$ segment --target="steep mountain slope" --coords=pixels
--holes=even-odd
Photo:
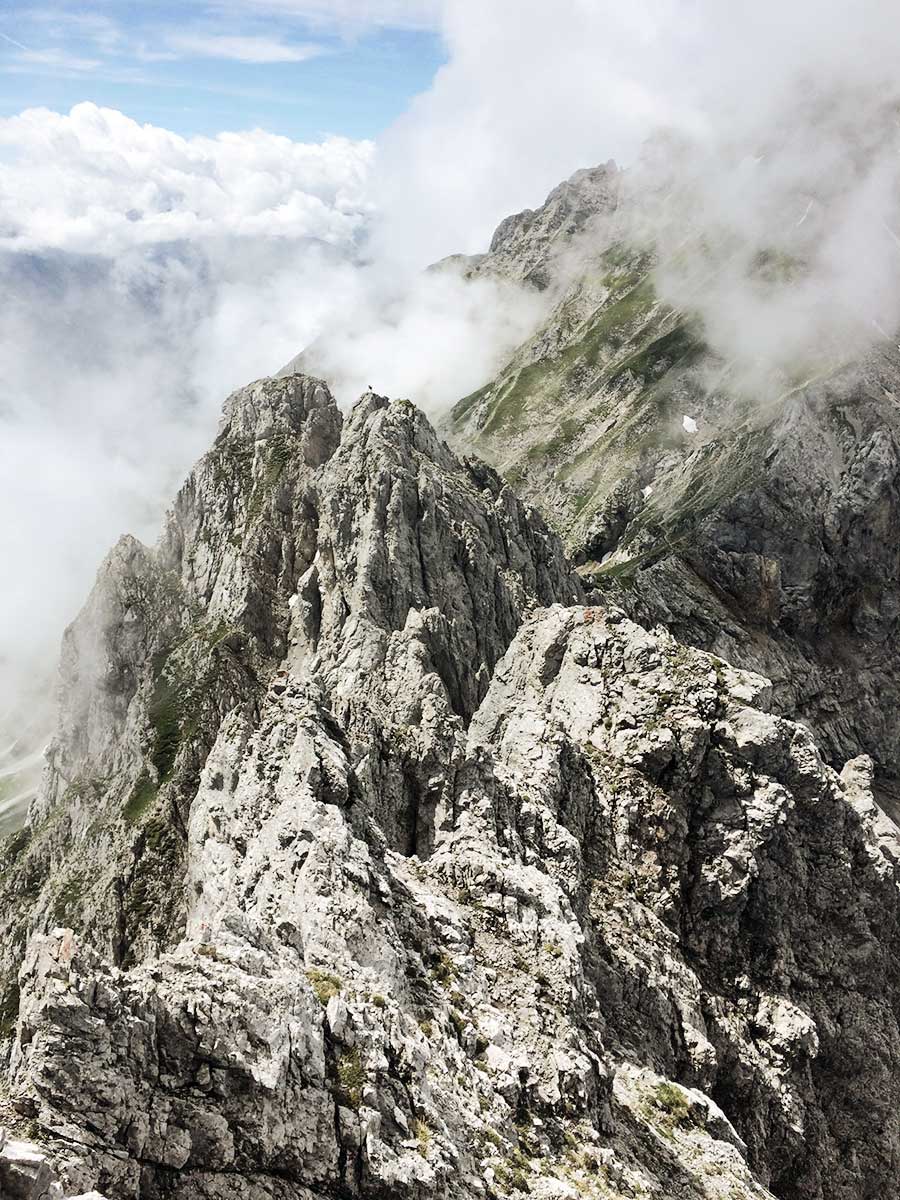
[[[37,678],[31,688],[24,689],[17,694],[17,702],[0,715],[0,837],[18,829],[30,802],[36,794],[42,771],[44,754],[52,729],[54,716],[52,702],[54,680],[50,678]]]
[[[654,262],[633,240],[635,229],[621,185],[614,199],[580,191],[594,218],[582,215],[577,236],[555,242],[541,269],[556,300],[551,316],[492,383],[456,405],[445,426],[453,446],[485,457],[527,498],[535,502],[565,538],[585,579],[612,592],[631,614],[650,627],[661,622],[680,639],[771,677],[777,711],[810,724],[832,764],[864,751],[875,758],[879,799],[893,813],[900,784],[900,689],[893,663],[900,648],[900,560],[893,530],[900,516],[900,352],[889,339],[859,362],[803,377],[779,396],[749,397],[737,388],[732,369],[709,353],[690,311],[676,312],[659,300],[654,284]],[[507,271],[506,262],[491,253],[478,262],[478,271]],[[531,215],[521,237],[541,227],[541,217]]]
[[[803,727],[768,713],[768,682],[641,626],[585,590],[556,537],[484,464],[456,460],[413,405],[366,394],[344,422],[323,383],[293,375],[252,385],[229,399],[219,437],[182,489],[156,551],[125,538],[107,558],[90,599],[65,638],[61,722],[28,827],[0,849],[0,964],[7,1060],[0,1115],[17,1140],[0,1148],[0,1184],[13,1199],[99,1190],[110,1200],[318,1200],[325,1197],[653,1197],[859,1200],[898,1189],[898,835],[873,801],[868,759],[832,771]]]

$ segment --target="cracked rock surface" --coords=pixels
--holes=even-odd
[[[486,385],[460,401],[442,423],[455,448],[484,457],[526,498],[536,503],[565,540],[584,577],[646,626],[665,625],[676,637],[771,679],[776,710],[811,726],[828,761],[837,767],[860,753],[873,757],[878,800],[893,817],[900,818],[900,686],[895,665],[900,649],[900,562],[896,534],[900,513],[900,342],[887,336],[857,360],[817,364],[749,388],[707,344],[688,302],[681,312],[663,299],[642,228],[642,189],[609,167],[577,173],[538,210],[506,219],[476,271],[543,281],[549,307],[541,324]]]
[[[180,491],[157,549],[126,539],[113,550],[64,644],[61,722],[28,827],[0,846],[0,1016],[5,1068],[0,1079],[0,1194],[13,1198],[99,1195],[109,1200],[314,1200],[359,1197],[459,1200],[471,1197],[848,1200],[891,1195],[900,1187],[900,1063],[898,1059],[898,831],[873,800],[871,759],[856,756],[839,772],[824,761],[809,730],[773,712],[770,684],[586,594],[553,532],[483,463],[455,459],[414,406],[367,393],[345,421],[321,381],[293,375],[250,385],[229,400],[217,440]]]

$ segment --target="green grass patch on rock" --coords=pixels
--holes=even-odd
[[[664,1080],[652,1092],[652,1103],[654,1108],[664,1113],[667,1119],[672,1125],[684,1128],[691,1128],[698,1125],[698,1120],[686,1094],[680,1087]]]
[[[139,824],[143,817],[153,804],[158,793],[158,788],[145,768],[139,776],[125,803],[123,814],[126,824],[132,826]]]
[[[337,1073],[342,1092],[352,1108],[358,1109],[362,1099],[362,1093],[367,1077],[366,1072],[362,1064],[358,1050],[354,1048],[341,1056],[337,1064]]]
[[[326,1005],[332,997],[340,994],[343,985],[341,980],[336,976],[326,971],[316,968],[309,968],[306,973],[313,991],[320,1003]]]

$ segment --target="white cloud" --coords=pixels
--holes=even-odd
[[[450,57],[429,91],[417,99],[380,145],[380,202],[389,220],[385,236],[391,251],[423,260],[482,249],[498,221],[508,213],[541,203],[549,190],[579,167],[595,165],[611,157],[631,159],[651,127],[672,119],[690,121],[682,87],[661,87],[660,76],[671,76],[669,57],[677,58],[684,0],[647,0],[633,5],[605,0],[493,0],[444,0],[442,29]]]
[[[236,0],[218,0],[212,7],[233,15],[239,11],[250,11],[260,15],[306,22],[324,29],[334,29],[345,33],[358,34],[377,29],[388,28],[412,30],[436,30],[440,26],[441,0]]]
[[[23,251],[53,249],[113,255],[128,247],[229,236],[252,237],[316,238],[337,245],[353,241],[371,210],[366,186],[373,156],[373,144],[334,137],[317,144],[296,143],[287,138],[257,131],[187,139],[151,125],[140,125],[116,111],[83,102],[66,115],[33,109],[0,122],[0,248]]]
[[[446,410],[451,404],[484,384],[537,324],[545,304],[540,297],[512,285],[485,279],[467,283],[451,268],[408,276],[395,274],[385,263],[345,271],[341,280],[342,298],[304,361],[304,369],[328,379],[339,401],[348,406],[370,385],[379,393],[410,398],[431,414]]]
[[[855,358],[900,326],[900,254],[892,231],[900,224],[900,82],[895,67],[900,40],[900,9],[871,0],[858,3],[762,0],[737,14],[708,0],[696,3],[692,58],[699,64],[689,83],[698,118],[688,137],[681,130],[637,172],[636,185],[649,197],[648,226],[663,258],[659,283],[669,301],[700,313],[708,340],[731,366],[731,384],[755,397],[776,398],[793,386]]]
[[[0,40],[22,51],[28,52],[28,48],[20,42],[15,39],[4,32],[0,31]]]
[[[23,48],[17,60],[19,64],[29,67],[43,67],[66,72],[91,72],[101,65],[100,59],[89,58],[69,53],[62,49],[28,50]]]
[[[301,63],[324,53],[324,47],[311,43],[288,43],[276,38],[257,36],[232,36],[220,34],[187,33],[170,35],[167,40],[170,47],[184,55],[230,60],[253,64]]]

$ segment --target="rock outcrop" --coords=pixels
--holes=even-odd
[[[487,255],[471,257],[469,270],[471,275],[487,274],[512,279],[539,290],[551,288],[561,275],[559,258],[565,258],[572,241],[593,230],[602,219],[613,215],[619,202],[622,176],[613,160],[601,166],[579,170],[551,191],[544,204],[537,210],[527,209],[504,219],[495,231]]]
[[[48,1197],[98,1192],[110,1200],[310,1200],[350,1196],[454,1200],[478,1196],[860,1199],[900,1187],[898,1012],[898,832],[872,798],[872,761],[857,756],[838,773],[824,761],[809,730],[773,712],[770,682],[634,622],[604,595],[589,596],[553,532],[483,463],[456,459],[413,405],[367,394],[344,421],[322,382],[292,375],[255,384],[231,397],[216,442],[181,491],[155,551],[127,538],[108,557],[89,602],[65,638],[61,723],[28,827],[3,846],[0,973],[7,1066],[0,1113],[17,1142],[0,1166],[32,1159]]]
[[[885,811],[900,815],[900,683],[892,665],[900,650],[900,562],[892,532],[900,519],[900,361],[895,339],[886,338],[860,362],[828,364],[765,395],[752,394],[706,346],[697,320],[663,302],[656,289],[654,257],[640,242],[640,201],[619,173],[615,198],[581,189],[584,211],[576,229],[563,228],[544,264],[556,300],[543,324],[490,383],[459,403],[444,423],[454,448],[484,457],[527,499],[536,503],[565,540],[588,585],[601,587],[645,626],[663,624],[682,640],[771,678],[778,712],[809,724],[832,766],[864,752],[874,758],[876,792]],[[545,210],[513,225],[519,240],[517,258],[541,257],[558,200],[550,197]],[[505,224],[478,271],[504,271]]]

